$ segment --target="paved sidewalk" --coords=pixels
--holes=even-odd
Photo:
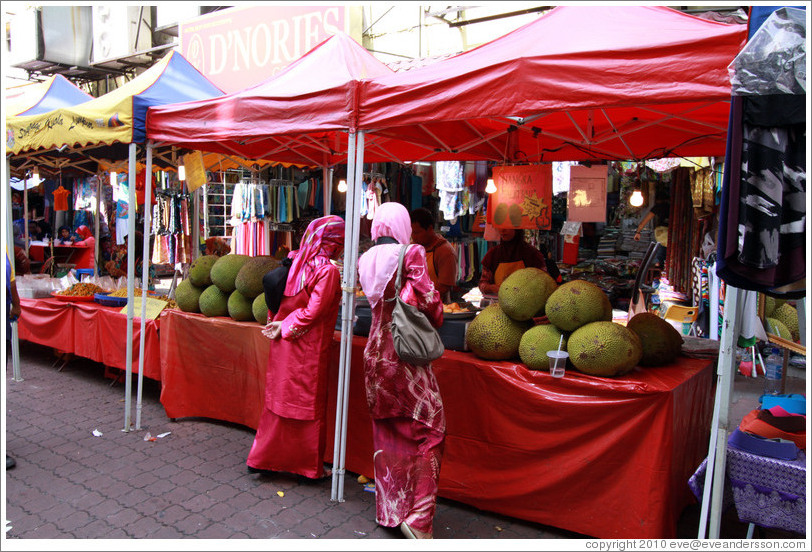
[[[345,503],[330,502],[331,480],[312,481],[283,473],[269,476],[246,473],[245,458],[253,439],[253,431],[242,426],[191,417],[170,423],[159,401],[160,383],[145,379],[140,431],[124,432],[124,385],[104,377],[104,366],[77,357],[60,372],[52,365],[55,359],[50,349],[22,341],[21,354],[23,382],[13,382],[10,362],[5,373],[7,396],[7,451],[17,460],[17,466],[5,474],[5,516],[11,528],[4,536],[11,548],[15,539],[273,539],[404,539],[399,531],[376,526],[374,495],[356,481],[357,474],[348,473],[345,485]],[[495,514],[440,498],[435,521],[435,539],[578,539],[584,536]],[[695,538],[699,506],[689,506],[679,522],[679,537]],[[727,538],[743,538],[747,526],[727,517],[724,529]],[[148,431],[151,436],[169,434],[153,441],[143,440]],[[538,543],[534,548],[556,548],[553,543]],[[133,378],[133,405],[137,380]]]

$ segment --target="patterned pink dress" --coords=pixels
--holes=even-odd
[[[382,300],[373,307],[370,333],[365,352],[364,368],[367,400],[373,422],[373,433],[377,520],[380,525],[394,527],[403,522],[420,531],[431,532],[435,508],[446,421],[438,384],[430,366],[415,366],[401,361],[394,350],[390,327],[394,302]],[[402,298],[425,313],[435,326],[441,326],[443,318],[442,302],[428,275],[422,247],[413,246],[408,249],[404,259]],[[387,287],[384,297],[394,297],[394,276]]]
[[[326,264],[316,268],[303,289],[293,297],[284,296],[274,320],[282,321],[281,338],[271,342],[266,378],[265,403],[256,436],[247,460],[247,466],[259,469],[295,473],[311,478],[323,477],[323,461],[326,442],[327,390],[330,346],[335,328],[340,302],[341,287],[339,269],[334,265]]]

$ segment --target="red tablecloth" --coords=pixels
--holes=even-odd
[[[169,418],[188,417],[205,417],[242,424],[256,429],[264,402],[265,374],[269,351],[269,340],[261,334],[262,325],[249,322],[238,322],[226,317],[206,317],[201,314],[186,313],[178,310],[165,310],[161,316],[161,378],[162,384],[161,401]]]
[[[434,363],[449,423],[440,481],[440,495],[484,509],[601,538],[674,538],[677,520],[684,506],[694,501],[687,482],[707,452],[713,401],[712,362],[681,357],[674,365],[638,371],[618,379],[597,378],[570,370],[560,381],[515,363],[484,361],[468,353],[448,351]],[[162,402],[169,417],[203,416],[240,423],[256,429],[260,413],[269,345],[258,324],[170,311],[162,316]],[[353,337],[346,463],[347,470],[372,477],[371,429],[363,386],[362,357],[366,338]],[[340,334],[336,333],[331,365],[330,418],[334,416]],[[325,461],[332,461],[333,435],[329,435]]]
[[[126,370],[126,353],[125,346],[127,326],[127,314],[120,312],[121,307],[106,307],[94,302],[74,302],[48,298],[35,299],[21,298],[22,313],[18,325],[20,339],[51,347],[96,361],[115,368]],[[159,321],[148,320],[146,324],[144,377],[160,381],[160,362]],[[133,332],[133,373],[139,373],[140,318],[135,317]]]

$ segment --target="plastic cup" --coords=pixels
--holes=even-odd
[[[565,369],[568,357],[569,356],[567,351],[552,350],[547,352],[547,356],[549,361],[549,371],[552,376],[558,378],[563,377],[565,373]]]

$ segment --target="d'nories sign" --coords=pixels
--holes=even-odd
[[[297,6],[268,5],[232,8],[208,14],[179,25],[180,51],[199,71],[226,93],[236,92],[263,81],[277,73],[293,61],[330,36],[340,31],[350,34],[350,14],[353,9],[347,6],[333,6],[301,5]]]

